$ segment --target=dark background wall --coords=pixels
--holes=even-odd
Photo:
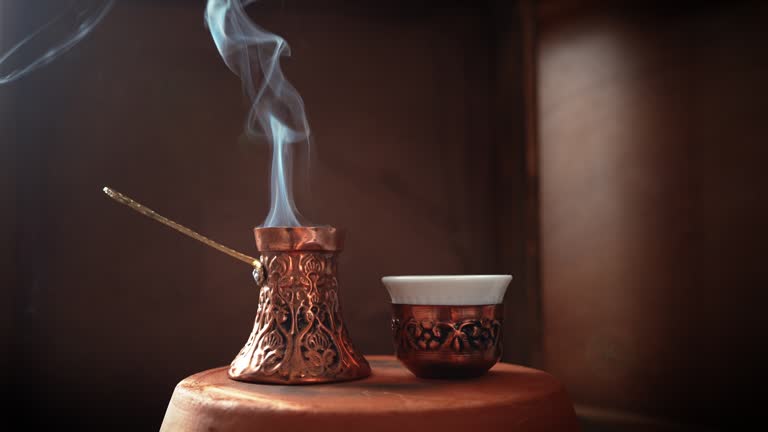
[[[766,119],[768,52],[765,48],[768,11],[764,2],[600,2],[541,2],[537,11],[538,140],[540,173],[542,349],[540,365],[561,378],[596,427],[623,426],[638,430],[675,429],[680,423],[731,430],[739,423],[759,415],[755,396],[764,381],[764,292],[767,280],[764,261],[768,212],[765,189],[768,130]]]
[[[340,269],[344,316],[356,345],[366,354],[391,352],[388,299],[378,279],[386,274],[514,273],[506,299],[505,360],[544,368],[563,380],[589,430],[727,429],[750,415],[764,362],[761,292],[767,281],[761,253],[766,243],[765,147],[766,8],[759,2],[609,2],[562,0],[510,2],[361,2],[292,0],[266,3],[251,10],[256,21],[289,40],[294,55],[283,63],[287,75],[303,96],[315,138],[309,168],[302,164],[296,178],[298,206],[310,221],[345,227],[349,236]],[[247,268],[109,200],[99,192],[105,183],[238,250],[254,254],[251,229],[267,215],[269,148],[239,137],[247,107],[237,78],[225,68],[202,22],[203,2],[124,0],[81,44],[52,64],[0,90],[0,185],[4,244],[0,318],[4,377],[27,419],[114,430],[157,429],[175,383],[191,373],[228,363],[241,347],[251,327],[257,296]],[[0,45],[6,47],[62,7],[62,2],[0,2]]]
[[[203,1],[121,1],[84,41],[54,63],[0,89],[3,200],[10,280],[3,291],[4,369],[21,404],[31,410],[28,418],[80,426],[150,430],[158,428],[175,383],[191,373],[230,363],[251,330],[258,295],[246,265],[200,245],[107,199],[100,190],[108,184],[162,213],[244,253],[255,254],[251,228],[261,223],[267,213],[270,148],[240,138],[247,107],[238,79],[224,66],[203,23]],[[365,354],[391,353],[388,298],[378,279],[393,274],[512,273],[517,277],[509,289],[506,359],[522,363],[526,357],[523,257],[522,108],[518,24],[513,6],[435,2],[334,2],[284,1],[253,8],[256,22],[288,39],[293,56],[283,62],[286,74],[304,98],[314,138],[308,174],[304,164],[296,179],[298,208],[313,222],[347,228],[349,237],[339,266],[344,317],[357,346]],[[32,2],[2,3],[3,47],[62,8],[61,2],[48,2],[49,9]]]

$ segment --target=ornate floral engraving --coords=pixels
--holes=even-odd
[[[484,318],[480,319],[467,319],[456,321],[450,321],[418,320],[412,317],[402,323],[397,319],[393,319],[392,328],[396,343],[401,347],[409,350],[422,351],[451,351],[457,353],[464,353],[483,352],[497,347],[500,343],[501,323],[497,320]]]
[[[358,378],[361,372],[369,370],[366,361],[353,350],[343,323],[338,298],[338,284],[336,276],[336,253],[316,251],[262,253],[261,260],[266,270],[266,279],[260,289],[258,306],[253,331],[244,347],[232,363],[229,373],[232,378],[246,381],[303,382],[329,381]]]

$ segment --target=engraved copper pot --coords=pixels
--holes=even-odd
[[[253,330],[246,344],[230,365],[229,377],[238,381],[287,384],[306,384],[352,380],[370,376],[370,368],[366,360],[354,349],[343,321],[339,299],[337,272],[337,257],[343,246],[343,233],[332,227],[279,227],[254,229],[256,245],[260,253],[254,276],[259,287],[259,301]]]

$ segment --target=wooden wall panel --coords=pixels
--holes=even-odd
[[[764,46],[768,9],[758,2],[689,2],[673,7],[662,2],[632,6],[589,6],[584,7],[546,8],[538,23],[538,107],[541,195],[541,237],[543,366],[563,379],[579,403],[640,413],[677,422],[721,426],[736,416],[750,415],[748,394],[765,361],[760,342],[765,328],[762,290],[768,282],[762,261],[768,212],[765,196],[768,129],[764,116],[768,92],[768,56]]]

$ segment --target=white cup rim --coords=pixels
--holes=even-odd
[[[512,278],[510,274],[485,274],[481,275],[438,275],[386,276],[381,279],[390,295],[393,304],[446,305],[481,305],[502,303],[508,285]]]
[[[512,275],[506,274],[464,274],[460,275],[406,275],[386,276],[382,277],[382,282],[387,282],[391,281],[396,282],[412,280],[421,281],[461,280],[507,278],[512,279]]]

